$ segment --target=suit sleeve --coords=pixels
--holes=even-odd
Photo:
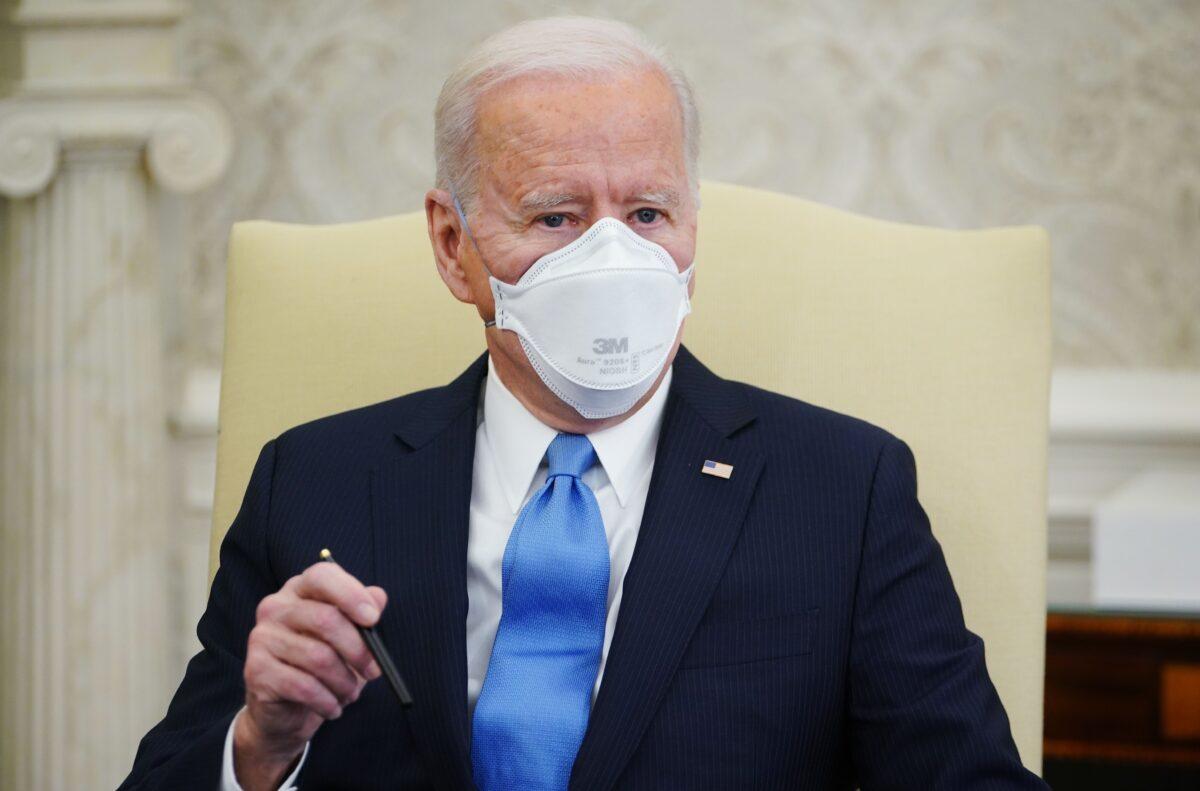
[[[864,535],[855,603],[849,687],[850,747],[858,782],[863,791],[914,789],[966,791],[1048,788],[1038,777],[1023,767],[1011,735],[1008,718],[986,669],[983,641],[965,627],[961,607],[941,550],[918,499],[915,460],[906,443],[890,436],[877,459]]]
[[[164,718],[141,740],[131,772],[119,789],[218,789],[221,781],[223,749],[228,728],[244,701],[243,667],[248,635],[253,625],[258,602],[280,587],[270,568],[267,547],[267,533],[275,458],[274,440],[263,447],[255,466],[241,507],[220,548],[220,567],[214,579],[206,609],[196,628],[202,650],[192,658]]]

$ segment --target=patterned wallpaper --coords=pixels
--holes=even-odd
[[[1200,368],[1200,2],[1153,0],[829,0],[534,2],[530,0],[337,0],[194,0],[183,43],[185,68],[196,84],[214,94],[231,112],[238,135],[234,162],[222,183],[188,203],[183,220],[193,241],[181,272],[183,356],[210,365],[220,360],[225,236],[232,220],[255,217],[308,222],[342,221],[416,209],[432,179],[432,107],[442,79],[465,50],[491,32],[523,18],[561,12],[607,15],[633,22],[672,51],[696,83],[703,120],[702,176],[774,189],[884,218],[962,228],[1033,222],[1048,227],[1053,241],[1057,364]]]

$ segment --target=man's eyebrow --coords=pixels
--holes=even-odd
[[[567,203],[583,202],[579,196],[568,193],[544,193],[534,192],[527,195],[520,200],[518,208],[521,213],[527,213],[548,210]]]
[[[676,207],[681,203],[679,194],[676,190],[668,188],[644,191],[634,196],[633,201],[655,204],[670,207]]]
[[[531,192],[520,200],[518,207],[519,212],[523,214],[549,210],[568,203],[587,203],[585,199],[579,195],[567,192]],[[669,188],[644,190],[632,196],[629,202],[648,203],[673,208],[679,206],[681,202],[680,195],[676,190]]]

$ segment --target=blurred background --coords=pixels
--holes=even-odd
[[[633,23],[670,50],[695,84],[702,113],[702,177],[778,190],[876,217],[956,228],[1040,223],[1053,240],[1055,367],[1051,412],[1046,771],[1055,788],[1200,788],[1200,268],[1200,2],[1156,0],[878,0],[605,2],[322,0],[0,0],[0,251],[1,602],[0,789],[113,787],[129,768],[138,737],[159,718],[196,644],[193,629],[205,602],[222,335],[225,251],[230,223],[251,217],[321,224],[417,210],[433,178],[432,110],[441,82],[470,45],[520,19],[563,12],[615,17]]]

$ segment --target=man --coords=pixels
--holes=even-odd
[[[198,633],[205,648],[191,663],[166,717],[143,741],[126,788],[621,788],[1008,789],[1045,787],[1020,764],[1004,710],[986,673],[982,642],[967,630],[942,555],[916,497],[915,462],[905,443],[862,421],[717,377],[679,345],[690,301],[697,220],[697,115],[686,79],[632,29],[617,23],[568,17],[520,24],[483,43],[445,84],[437,108],[438,186],[425,199],[436,269],[455,298],[474,306],[485,323],[487,353],[451,384],[292,428],[264,447],[221,553],[221,564]],[[412,690],[412,708],[397,704],[354,626],[376,626]],[[341,566],[315,562],[322,547],[332,547]]]

